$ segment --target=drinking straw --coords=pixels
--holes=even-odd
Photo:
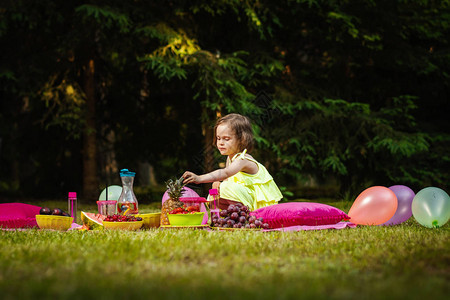
[[[106,170],[106,175],[105,173],[106,177],[105,179],[106,183],[106,195],[105,200],[108,201],[108,187],[109,183],[108,170]]]

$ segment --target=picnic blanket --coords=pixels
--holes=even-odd
[[[22,203],[5,203],[0,205],[0,227],[4,230],[11,230],[33,228],[37,228],[37,225],[35,215],[39,214],[39,211],[41,207]],[[302,225],[263,230],[264,232],[271,231],[280,231],[284,232],[314,230],[335,229],[354,228],[358,225],[350,222],[342,221],[341,222],[334,224],[312,226]],[[80,224],[73,223],[69,230],[78,229],[82,227]]]
[[[287,227],[272,229],[266,229],[262,231],[281,231],[285,232],[294,231],[318,230],[331,229],[335,229],[354,228],[358,226],[354,223],[342,221],[340,222],[335,224],[321,225],[314,226],[300,225]]]

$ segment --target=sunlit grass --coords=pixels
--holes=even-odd
[[[33,298],[83,299],[88,298],[110,299],[117,298],[180,299],[294,299],[304,298],[337,299],[383,299],[387,298],[430,299],[442,299],[449,293],[449,225],[436,229],[430,229],[420,226],[412,219],[404,224],[391,227],[361,226],[354,229],[290,232],[215,232],[184,230],[154,230],[135,232],[107,231],[81,231],[63,232],[32,230],[22,231],[0,231],[0,288],[2,299]],[[154,207],[142,205],[142,210],[152,211]],[[349,205],[341,202],[341,207]]]

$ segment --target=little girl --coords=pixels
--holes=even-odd
[[[247,206],[252,210],[275,204],[282,199],[282,195],[272,177],[263,165],[258,162],[250,155],[246,152],[252,150],[254,144],[252,127],[248,118],[238,114],[229,114],[219,119],[216,124],[214,130],[214,144],[222,155],[227,155],[226,167],[201,175],[197,175],[191,172],[187,171],[183,174],[185,184],[193,183],[197,184],[214,182],[213,188],[219,188],[220,201],[219,202],[221,209],[226,209],[229,204],[241,203]]]

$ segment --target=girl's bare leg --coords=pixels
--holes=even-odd
[[[235,205],[242,205],[242,203],[237,201],[220,198],[219,203],[219,209],[223,210],[228,208],[228,206],[232,204]],[[217,181],[218,182],[213,182],[212,187],[214,189],[218,189],[220,194],[220,186],[221,182]]]
[[[244,205],[240,202],[239,202],[231,200],[220,198],[219,203],[219,208],[222,210],[227,209],[229,205],[233,204],[234,205]]]

